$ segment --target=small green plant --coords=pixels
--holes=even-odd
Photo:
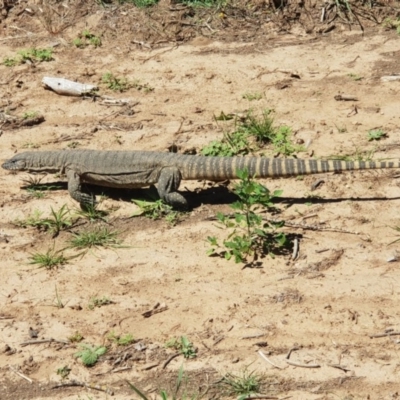
[[[77,38],[73,40],[73,44],[77,47],[79,48],[83,48],[89,45],[93,45],[96,48],[102,46],[101,37],[91,33],[89,30],[85,29],[82,33],[79,34]]]
[[[42,49],[30,48],[32,49],[21,50],[17,52],[18,56],[13,58],[9,57],[3,59],[3,64],[8,67],[10,67],[24,63],[29,62],[47,62],[53,60],[52,54],[53,50],[51,49]]]
[[[294,145],[291,140],[292,132],[291,128],[287,126],[274,127],[274,122],[271,116],[272,110],[264,110],[261,116],[257,116],[250,112],[244,117],[235,120],[235,130],[231,133],[225,133],[221,141],[213,141],[202,149],[201,153],[206,156],[226,156],[245,155],[259,149],[262,145],[271,144],[274,148],[274,150],[286,156],[292,155],[293,153],[304,150],[302,146]],[[222,113],[217,119],[227,120],[229,116]]]
[[[30,196],[37,198],[41,198],[45,197],[45,191],[59,189],[60,187],[61,186],[53,185],[41,184],[41,182],[44,176],[38,175],[31,175],[28,179],[22,180],[25,184],[24,189],[28,192]]]
[[[201,153],[206,156],[224,156],[229,157],[237,155],[245,155],[253,151],[253,147],[249,141],[249,137],[247,133],[240,130],[238,130],[232,133],[225,133],[221,141],[213,141],[202,149]]]
[[[350,74],[349,72],[348,77],[354,81],[360,81],[364,78],[363,77],[357,74],[351,73]]]
[[[64,304],[60,295],[58,291],[57,286],[55,286],[55,295],[56,295],[55,299],[54,304],[57,308],[61,309],[65,307],[65,304]]]
[[[63,367],[57,369],[56,373],[64,380],[64,379],[68,378],[69,375],[72,369],[67,366],[63,366]]]
[[[234,193],[240,198],[230,206],[234,211],[234,216],[228,216],[221,213],[217,213],[217,219],[220,225],[225,228],[232,231],[223,242],[224,249],[220,254],[216,250],[221,247],[215,237],[208,237],[208,241],[211,247],[207,255],[219,255],[229,260],[233,257],[236,263],[247,263],[247,265],[254,265],[258,258],[269,254],[272,256],[283,249],[287,244],[287,239],[285,234],[276,230],[283,226],[285,222],[264,222],[260,212],[266,210],[274,208],[272,202],[273,198],[281,196],[282,191],[278,190],[271,194],[267,188],[256,182],[251,178],[246,170],[241,171],[237,171],[240,182],[234,187]],[[252,257],[252,262],[247,262],[250,256]]]
[[[199,399],[203,397],[207,391],[203,394],[199,393],[192,394],[188,394],[187,389],[188,384],[189,380],[184,373],[183,366],[181,366],[179,370],[178,375],[175,386],[170,395],[167,390],[161,390],[160,393],[161,400],[195,400]],[[127,382],[128,384],[133,391],[143,400],[150,400],[150,398],[148,397],[135,386],[128,381]]]
[[[262,94],[258,92],[253,92],[255,93],[246,93],[242,95],[242,98],[247,100],[249,101],[260,100],[262,98]]]
[[[117,77],[113,74],[110,72],[106,72],[102,77],[102,82],[110,89],[114,91],[124,92],[131,88],[131,85],[126,78],[121,78]]]
[[[276,129],[275,135],[272,137],[271,141],[274,147],[277,152],[286,156],[290,156],[296,152],[302,151],[305,149],[301,146],[292,144],[291,140],[292,131],[290,127],[286,126],[281,126]]]
[[[74,141],[72,142],[67,145],[68,148],[73,149],[78,148],[81,144],[80,142]]]
[[[117,335],[112,331],[108,334],[107,339],[110,341],[118,345],[119,346],[125,346],[131,344],[135,342],[135,340],[132,334],[118,335]]]
[[[18,51],[16,57],[7,57],[3,59],[3,65],[10,67],[24,63],[29,62],[47,62],[53,60],[52,54],[53,50],[51,49],[40,49],[32,48]]]
[[[90,367],[96,364],[100,356],[105,354],[107,350],[107,348],[103,346],[94,346],[87,344],[80,344],[81,350],[74,354],[75,358],[80,358],[82,362],[86,367]]]
[[[112,300],[105,296],[102,297],[104,298],[92,297],[89,302],[88,307],[90,310],[94,310],[95,308],[99,308],[103,306],[112,304],[114,303]]]
[[[339,134],[340,133],[347,133],[348,131],[346,126],[339,126],[336,124],[334,124]]]
[[[117,77],[110,72],[108,72],[102,75],[102,83],[106,85],[110,89],[114,91],[124,92],[132,88],[134,88],[138,90],[142,90],[147,93],[155,90],[147,84],[142,84],[137,80],[132,82],[125,78]]]
[[[20,64],[20,60],[16,58],[13,58],[7,57],[3,59],[2,64],[6,66],[7,67],[12,67],[16,65]]]
[[[390,18],[386,18],[383,23],[383,26],[387,27],[387,28],[396,30],[396,31],[400,36],[400,17],[395,18],[397,19]]]
[[[77,233],[73,233],[73,237],[69,240],[70,246],[68,247],[73,247],[81,249],[87,248],[88,249],[94,247],[122,247],[121,242],[118,238],[118,232],[112,231],[107,227],[101,227]]]
[[[100,220],[104,222],[106,222],[105,217],[109,216],[109,212],[104,210],[101,210],[98,208],[99,204],[88,204],[87,206],[86,204],[84,209],[77,209],[76,208],[75,213],[77,217],[81,217],[89,221],[90,222],[92,222]]]
[[[250,371],[246,368],[242,373],[238,374],[233,374],[229,373],[224,376],[220,382],[220,384],[225,394],[229,396],[239,396],[238,400],[244,399],[254,395],[260,394],[265,378],[264,376]]]
[[[377,141],[383,138],[387,137],[387,135],[383,130],[379,129],[368,130],[368,141]]]
[[[186,336],[182,336],[179,338],[175,338],[170,340],[166,343],[166,347],[174,348],[175,349],[181,353],[185,358],[195,358],[197,355],[197,350],[193,345],[188,339]]]
[[[26,148],[29,149],[36,149],[40,147],[40,145],[39,144],[28,141],[29,142],[26,142],[21,146],[26,149]]]
[[[177,223],[179,219],[180,213],[176,211],[173,211],[172,207],[164,202],[160,199],[153,201],[134,199],[131,201],[136,204],[139,208],[132,216],[141,216],[141,215],[153,220],[157,220],[163,218],[170,224],[173,225]]]
[[[52,49],[42,49],[30,48],[32,49],[22,50],[18,52],[21,58],[21,62],[24,63],[27,61],[31,61],[32,62],[36,61],[41,62],[48,62],[53,60],[53,59],[52,55],[53,51]]]
[[[30,264],[35,264],[39,266],[39,268],[44,268],[48,270],[61,266],[67,262],[67,258],[63,254],[63,253],[59,251],[55,251],[53,246],[53,248],[49,249],[44,253],[35,253],[31,254],[30,259]]]
[[[84,338],[82,334],[80,332],[76,331],[73,335],[69,336],[68,339],[71,343],[77,343],[81,342]]]
[[[36,111],[28,111],[23,114],[22,118],[26,120],[27,119],[33,119],[35,118],[40,114]]]
[[[67,228],[71,227],[73,223],[70,217],[70,212],[67,206],[63,205],[60,210],[56,211],[51,207],[51,216],[47,218],[41,218],[42,213],[35,209],[34,213],[25,220],[21,221],[17,221],[17,224],[23,227],[27,227],[30,226],[35,227],[41,230],[48,231],[52,233],[53,237],[57,236],[60,231]]]
[[[129,1],[132,2],[136,7],[141,8],[146,8],[151,7],[157,4],[159,0],[133,0]]]

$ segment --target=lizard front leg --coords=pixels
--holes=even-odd
[[[157,189],[161,199],[172,206],[173,208],[180,209],[186,209],[188,206],[186,199],[182,195],[177,192],[181,181],[181,174],[177,167],[164,167],[161,171],[157,184]]]
[[[82,208],[88,205],[94,206],[96,202],[94,196],[89,193],[82,190],[82,186],[80,176],[76,172],[72,170],[67,170],[66,174],[68,181],[68,190],[71,197],[75,200],[80,203]]]

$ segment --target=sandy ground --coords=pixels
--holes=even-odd
[[[108,223],[128,247],[116,249],[97,248],[51,272],[28,264],[31,253],[64,248],[73,233],[65,231],[53,239],[50,234],[14,224],[38,210],[49,216],[51,208],[76,207],[63,184],[60,190],[49,191],[44,198],[35,199],[22,187],[25,174],[17,176],[0,169],[0,399],[107,399],[111,394],[81,387],[51,389],[62,380],[55,372],[64,365],[72,369],[68,378],[113,389],[115,399],[136,399],[125,380],[131,381],[152,395],[174,383],[181,364],[188,375],[192,391],[208,391],[203,398],[223,397],[215,383],[224,373],[240,373],[245,367],[266,375],[265,393],[280,399],[396,399],[399,395],[399,336],[370,337],[377,334],[400,331],[398,243],[388,245],[398,238],[400,191],[397,170],[359,172],[263,181],[271,190],[283,189],[280,218],[293,224],[284,230],[300,237],[299,259],[293,261],[290,255],[264,259],[261,268],[251,269],[221,259],[207,257],[207,236],[224,236],[211,218],[219,211],[229,211],[230,196],[218,186],[204,191],[204,182],[183,182],[182,191],[200,189],[187,195],[193,207],[176,226],[142,217],[129,219],[137,208],[123,193],[113,192],[101,207],[111,210]],[[300,158],[353,154],[372,150],[374,159],[397,159],[400,145],[399,82],[381,82],[381,76],[399,73],[400,40],[397,34],[376,29],[363,35],[358,31],[337,31],[325,36],[281,34],[248,43],[226,42],[199,37],[183,44],[150,49],[123,41],[106,41],[101,48],[77,49],[69,44],[76,33],[85,26],[95,31],[100,15],[92,15],[63,33],[63,37],[43,35],[33,41],[37,47],[54,46],[54,62],[0,68],[0,112],[20,116],[33,110],[45,116],[45,122],[29,127],[3,124],[0,140],[0,161],[26,149],[62,149],[73,143],[80,148],[154,150],[164,151],[174,143],[182,150],[198,149],[223,135],[225,123],[215,121],[214,114],[273,109],[276,123],[290,125],[298,138],[308,144],[307,152],[299,153]],[[44,76],[55,76],[97,85],[106,71],[149,85],[155,89],[147,93],[133,89],[121,94],[102,89],[103,94],[131,100],[128,107],[107,106],[93,100],[63,96],[44,90],[40,82]],[[86,368],[74,356],[78,345],[61,343],[78,331],[84,336],[84,343],[109,345],[109,351],[93,368]],[[163,364],[175,351],[164,347],[166,340],[185,334],[198,349],[197,359],[185,360],[180,355],[163,368]],[[114,346],[106,338],[111,331],[119,335],[131,333],[137,342],[127,348]],[[23,42],[0,41],[0,55],[10,57],[30,43],[26,38]],[[91,297],[108,297],[114,303],[92,310],[87,307]],[[388,137],[378,142],[367,142],[367,131],[381,127]],[[53,338],[56,342],[21,345],[30,340],[29,329],[37,330],[39,339]],[[356,96],[358,101],[343,102],[333,99],[338,93]],[[294,348],[289,360],[303,365],[318,364],[319,368],[296,367],[286,362],[287,353]],[[158,305],[168,308],[145,319],[143,313]],[[247,93],[262,93],[261,100],[249,101],[242,97]],[[311,184],[321,178],[325,183],[312,193]],[[278,368],[267,363],[257,353],[260,349]],[[55,307],[56,291],[66,307]],[[48,176],[44,182],[58,182],[59,178]],[[16,374],[16,370],[28,377],[31,383]]]

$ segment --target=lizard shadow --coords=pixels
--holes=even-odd
[[[239,198],[223,184],[218,184],[192,191],[184,188],[184,181],[182,187],[179,191],[188,201],[190,209],[195,209],[199,207],[203,204],[214,205],[224,205],[233,203]],[[157,200],[159,198],[155,187],[135,189],[118,189],[85,184],[84,188],[90,192],[97,196],[106,196],[114,200],[127,202],[131,203],[133,199]],[[346,201],[360,201],[399,200],[400,196],[394,197],[379,197],[375,196],[367,197],[363,197],[351,196],[338,198],[304,197],[285,197],[281,196],[273,199],[273,203],[278,204],[286,204],[290,206],[298,204],[317,204],[338,203]],[[68,184],[64,181],[58,181],[54,182],[41,184],[38,190],[47,191],[68,191]],[[22,188],[27,188],[27,185],[23,185]]]

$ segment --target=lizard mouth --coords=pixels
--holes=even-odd
[[[16,171],[24,169],[25,165],[25,162],[21,161],[16,162],[12,161],[13,162],[6,162],[1,165],[2,168],[8,170],[12,171]]]

